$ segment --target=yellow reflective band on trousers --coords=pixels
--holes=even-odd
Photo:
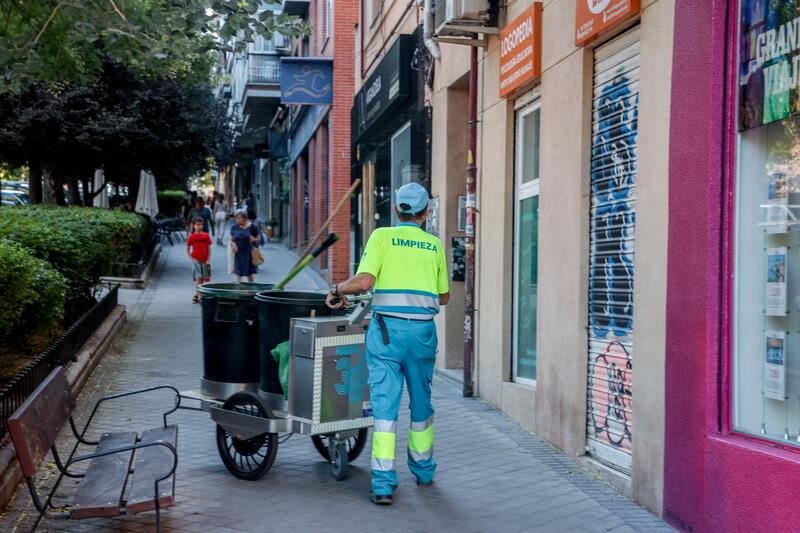
[[[373,431],[372,459],[382,459],[391,461],[393,464],[395,457],[395,441],[396,437],[394,432]]]
[[[408,448],[416,458],[425,459],[430,457],[432,451],[434,439],[434,426],[432,425],[421,431],[410,430],[408,436]]]

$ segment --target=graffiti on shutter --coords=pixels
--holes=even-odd
[[[633,378],[633,331],[634,252],[637,155],[636,148],[639,87],[639,49],[638,32],[627,34],[595,50],[591,169],[591,206],[589,292],[589,329],[587,399],[587,452],[623,471],[630,471],[633,429],[632,410]]]

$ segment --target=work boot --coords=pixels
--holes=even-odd
[[[431,480],[427,482],[423,482],[418,479],[416,481],[417,486],[421,488],[425,488],[430,487],[433,485],[433,480]]]
[[[370,491],[370,501],[377,505],[391,505],[393,502],[393,498],[392,494],[384,495],[379,494],[377,495]]]

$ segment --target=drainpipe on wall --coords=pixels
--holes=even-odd
[[[432,38],[433,28],[432,0],[424,0],[423,36],[424,44],[431,54],[433,58],[437,60],[441,58],[441,54],[439,46]]]
[[[477,47],[472,46],[470,50],[469,99],[469,138],[466,183],[466,198],[465,293],[464,340],[463,365],[463,383],[462,396],[471,397],[474,391],[472,373],[474,346],[474,333],[475,329],[474,318],[475,263],[476,189],[477,168],[475,158],[477,143],[477,118],[478,62]]]

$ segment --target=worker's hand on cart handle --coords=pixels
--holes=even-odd
[[[349,305],[349,302],[346,296],[337,294],[333,294],[332,292],[328,292],[326,299],[326,303],[330,308],[335,309],[340,309],[345,307]]]

